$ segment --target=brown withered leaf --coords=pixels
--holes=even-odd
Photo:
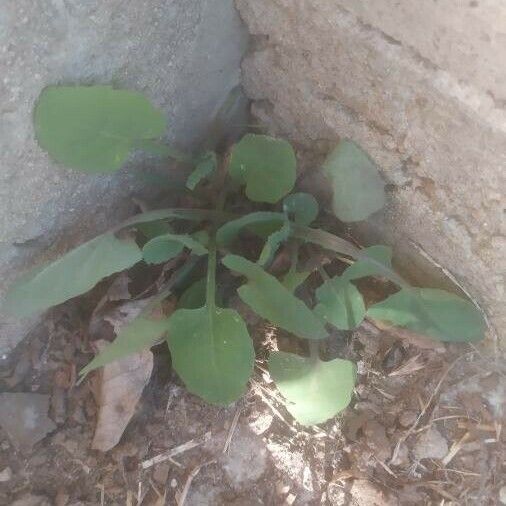
[[[91,448],[105,452],[114,447],[119,441],[135,410],[144,388],[150,379],[153,367],[153,354],[148,349],[104,366],[99,372],[97,397],[98,411],[97,423]],[[102,340],[95,343],[100,350],[109,343]]]

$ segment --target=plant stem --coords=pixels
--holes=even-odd
[[[214,314],[216,306],[216,278],[217,256],[216,236],[217,224],[214,222],[211,227],[210,234],[210,238],[208,248],[208,266],[206,290],[206,304],[211,314]],[[227,197],[226,180],[226,158],[224,155],[219,162],[218,168],[215,176],[214,187],[217,194],[217,200],[215,210],[216,215],[223,214],[223,211]]]
[[[289,270],[290,273],[296,273],[297,271],[298,257],[299,253],[300,243],[298,240],[293,240],[291,245],[290,243],[290,258],[291,262]]]
[[[331,279],[330,277],[324,268],[323,265],[321,265],[317,267],[318,272],[324,281],[328,281]]]
[[[313,362],[316,362],[320,360],[319,352],[320,346],[319,342],[315,340],[309,340],[309,344],[308,342],[309,347],[310,357]]]
[[[214,232],[210,238],[208,249],[208,268],[207,273],[206,296],[206,304],[210,312],[214,312],[216,305],[215,301],[216,299],[216,275],[217,253],[215,238]]]

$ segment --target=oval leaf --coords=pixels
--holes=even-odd
[[[222,212],[203,209],[180,209],[169,208],[163,209],[149,211],[135,215],[118,225],[114,230],[117,231],[132,227],[139,228],[139,226],[148,223],[163,220],[178,219],[183,220],[194,221],[217,220],[215,221],[226,220],[226,214]]]
[[[470,302],[443,290],[424,288],[414,288],[410,289],[403,289],[381,302],[370,307],[366,313],[372,318],[385,321],[443,341],[456,342],[463,342],[480,340],[484,337],[485,323],[479,310]]]
[[[286,241],[290,235],[290,221],[285,220],[281,228],[269,235],[259,257],[258,263],[264,266],[270,263],[280,246],[282,242]]]
[[[178,309],[197,309],[202,307],[206,305],[206,294],[207,280],[205,277],[196,281],[192,284],[183,292],[179,298],[177,305]]]
[[[111,232],[100,236],[74,249],[56,261],[46,266],[37,268],[23,277],[11,287],[6,296],[4,309],[21,317],[42,311],[88,291],[102,279],[114,273],[127,269],[142,259],[142,255],[140,250],[133,240],[124,240],[116,238]]]
[[[350,330],[356,328],[362,321],[365,316],[366,311],[362,295],[353,284],[340,277],[336,277],[326,281],[317,289],[315,294],[318,301],[315,312],[323,318],[327,322],[342,330]]]
[[[228,255],[221,260],[225,266],[234,271],[242,274],[248,278],[248,283],[238,288],[238,293],[243,302],[247,304],[254,311],[263,318],[275,324],[300,337],[310,339],[322,339],[328,336],[323,324],[305,304],[295,296],[274,277],[266,272],[257,264],[237,255]]]
[[[140,93],[124,90],[116,90],[109,86],[49,86],[42,91],[34,110],[34,125],[38,142],[54,159],[70,167],[93,173],[115,171],[123,165],[138,139],[150,139],[159,137],[164,134],[166,127],[165,117]]]
[[[337,146],[328,156],[323,165],[323,169],[330,180],[333,192],[333,209],[335,214],[342,222],[353,222],[363,220],[383,207],[385,203],[384,183],[374,163],[364,151],[353,142],[346,140],[341,140]]]
[[[327,362],[311,358],[305,358],[289,353],[279,351],[270,353],[268,366],[271,375],[277,387],[287,401],[286,408],[299,423],[306,426],[322,423],[333,417],[349,405],[355,384],[356,372],[355,364],[347,360],[337,359]]]
[[[229,167],[230,176],[240,184],[246,184],[246,194],[249,199],[256,202],[274,203],[278,201],[290,192],[295,184],[296,176],[296,159],[292,146],[286,141],[264,135],[252,134],[247,134],[232,149]]]
[[[199,255],[207,254],[207,249],[198,241],[188,235],[182,234],[181,235],[168,233],[156,237],[147,242],[144,246],[142,251],[144,260],[150,264],[157,264],[162,263],[178,255],[184,247],[191,249],[194,254]]]
[[[172,227],[164,220],[158,220],[144,223],[140,223],[136,225],[136,229],[143,234],[144,238],[148,241],[154,238],[164,234],[172,232]]]
[[[279,229],[282,226],[286,219],[284,215],[280,213],[264,211],[251,213],[234,220],[229,221],[223,225],[217,230],[216,239],[217,243],[221,246],[228,246],[245,227],[257,233],[256,227],[261,225],[267,228],[267,236]],[[260,233],[264,232],[263,228],[260,232]]]
[[[96,369],[117,360],[150,347],[162,336],[167,332],[168,326],[168,319],[155,320],[144,317],[138,317],[122,328],[114,341],[107,346],[85,367],[78,373],[83,376]]]
[[[215,171],[217,166],[217,158],[215,153],[211,151],[204,154],[197,162],[194,169],[187,179],[186,186],[189,190],[194,190],[198,183],[203,179],[207,177]]]
[[[294,222],[301,225],[308,225],[316,219],[319,211],[319,206],[314,196],[308,193],[301,193],[303,192],[290,195],[285,198],[283,202],[283,209]]]
[[[285,275],[282,280],[282,284],[292,293],[311,275],[312,271],[306,271],[298,272],[295,270],[289,270]]]
[[[246,325],[237,312],[231,309],[211,309],[206,306],[202,308],[190,310],[184,309],[177,310],[171,317],[168,341],[174,367],[189,391],[201,397],[212,404],[227,405],[238,399],[245,391],[247,382],[252,372],[254,363],[254,349]]]
[[[384,276],[385,270],[379,267],[383,266],[391,271],[392,250],[390,247],[381,245],[375,245],[361,250],[362,256],[343,272],[342,277],[343,278],[350,281],[356,279],[358,279],[369,276]],[[368,262],[369,258],[376,262]],[[376,264],[380,262],[380,266]]]

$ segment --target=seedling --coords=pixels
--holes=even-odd
[[[485,325],[481,314],[472,303],[444,290],[412,287],[392,269],[390,247],[378,245],[361,250],[346,240],[314,226],[320,213],[316,199],[308,193],[292,193],[296,180],[296,155],[287,141],[259,134],[248,134],[224,153],[206,152],[188,156],[157,141],[165,133],[165,118],[141,94],[105,86],[80,87],[50,86],[43,91],[35,107],[34,122],[38,142],[56,161],[91,174],[119,170],[134,149],[143,149],[194,166],[186,185],[190,191],[205,187],[214,208],[163,209],[142,213],[64,255],[53,263],[35,269],[12,286],[5,299],[6,308],[21,317],[40,312],[87,292],[104,278],[140,263],[161,264],[177,258],[188,260],[138,317],[123,327],[115,339],[80,372],[82,376],[99,367],[165,339],[171,354],[173,366],[189,391],[216,405],[228,405],[244,394],[254,366],[255,354],[248,327],[239,313],[216,298],[222,271],[229,270],[239,279],[238,296],[253,312],[280,329],[309,342],[309,357],[282,351],[271,351],[268,363],[269,371],[286,402],[287,409],[301,424],[320,424],[342,410],[350,403],[355,383],[355,364],[345,359],[321,360],[318,342],[328,337],[331,327],[343,330],[356,329],[366,317],[383,321],[441,341],[457,342],[483,339]],[[352,141],[342,139],[321,166],[333,191],[332,211],[342,223],[361,221],[381,209],[385,201],[384,184],[372,160]],[[300,252],[310,243],[339,259],[347,258],[349,266],[340,275],[330,277],[322,266],[315,272],[299,270]],[[367,307],[356,281],[373,275],[398,287],[397,291],[383,301]],[[207,275],[189,286],[180,296],[178,309],[167,317],[159,310],[163,301],[185,280],[200,258],[207,256]],[[321,284],[314,292],[314,304],[297,297],[298,289],[311,276],[321,276]],[[282,247],[292,252],[289,270],[276,277],[270,268]],[[245,214],[234,213],[227,204],[243,194],[259,209]],[[244,245],[244,232],[257,235],[263,247],[256,257]]]

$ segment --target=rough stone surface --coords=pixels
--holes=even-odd
[[[223,468],[228,479],[233,487],[239,488],[244,485],[252,483],[258,480],[266,470],[267,466],[267,452],[257,437],[248,432],[241,429],[235,435],[228,452],[224,455],[223,462]]]
[[[425,458],[438,459],[444,458],[448,452],[448,444],[446,440],[435,428],[431,428],[420,435],[413,450],[415,457],[420,460]]]
[[[240,79],[240,61],[247,42],[247,35],[231,0],[85,0],[53,0],[45,2],[26,0],[5,0],[0,11],[0,296],[16,275],[35,261],[50,258],[104,229],[132,212],[132,203],[127,197],[146,185],[136,174],[140,169],[157,164],[160,171],[166,168],[161,163],[138,155],[117,175],[91,177],[68,170],[52,162],[34,141],[32,122],[33,104],[43,87],[55,83],[111,83],[143,92],[166,113],[169,120],[168,139],[183,147],[194,145],[201,139],[216,108]],[[19,322],[0,315],[0,355],[8,352],[30,326],[30,322]]]
[[[489,313],[497,330],[506,329],[506,319],[504,286],[506,235],[504,192],[506,185],[506,111],[504,105],[504,46],[506,39],[506,7],[498,0],[474,2],[381,1],[373,2],[338,0],[258,0],[254,2],[235,0],[256,44],[243,65],[246,91],[255,100],[254,112],[272,131],[289,137],[306,150],[337,141],[338,137],[349,137],[361,144],[378,163],[389,186],[389,206],[360,228],[370,242],[381,240],[393,245],[402,264],[413,272],[429,272],[432,261],[421,260],[420,249],[451,273]],[[415,279],[421,284],[429,283],[424,274]]]
[[[0,424],[4,429],[12,440],[16,447],[22,451],[30,451],[33,445],[42,439],[50,432],[56,429],[56,425],[47,416],[49,405],[49,395],[29,393],[4,393],[0,395],[0,401],[2,408],[0,415]]]

